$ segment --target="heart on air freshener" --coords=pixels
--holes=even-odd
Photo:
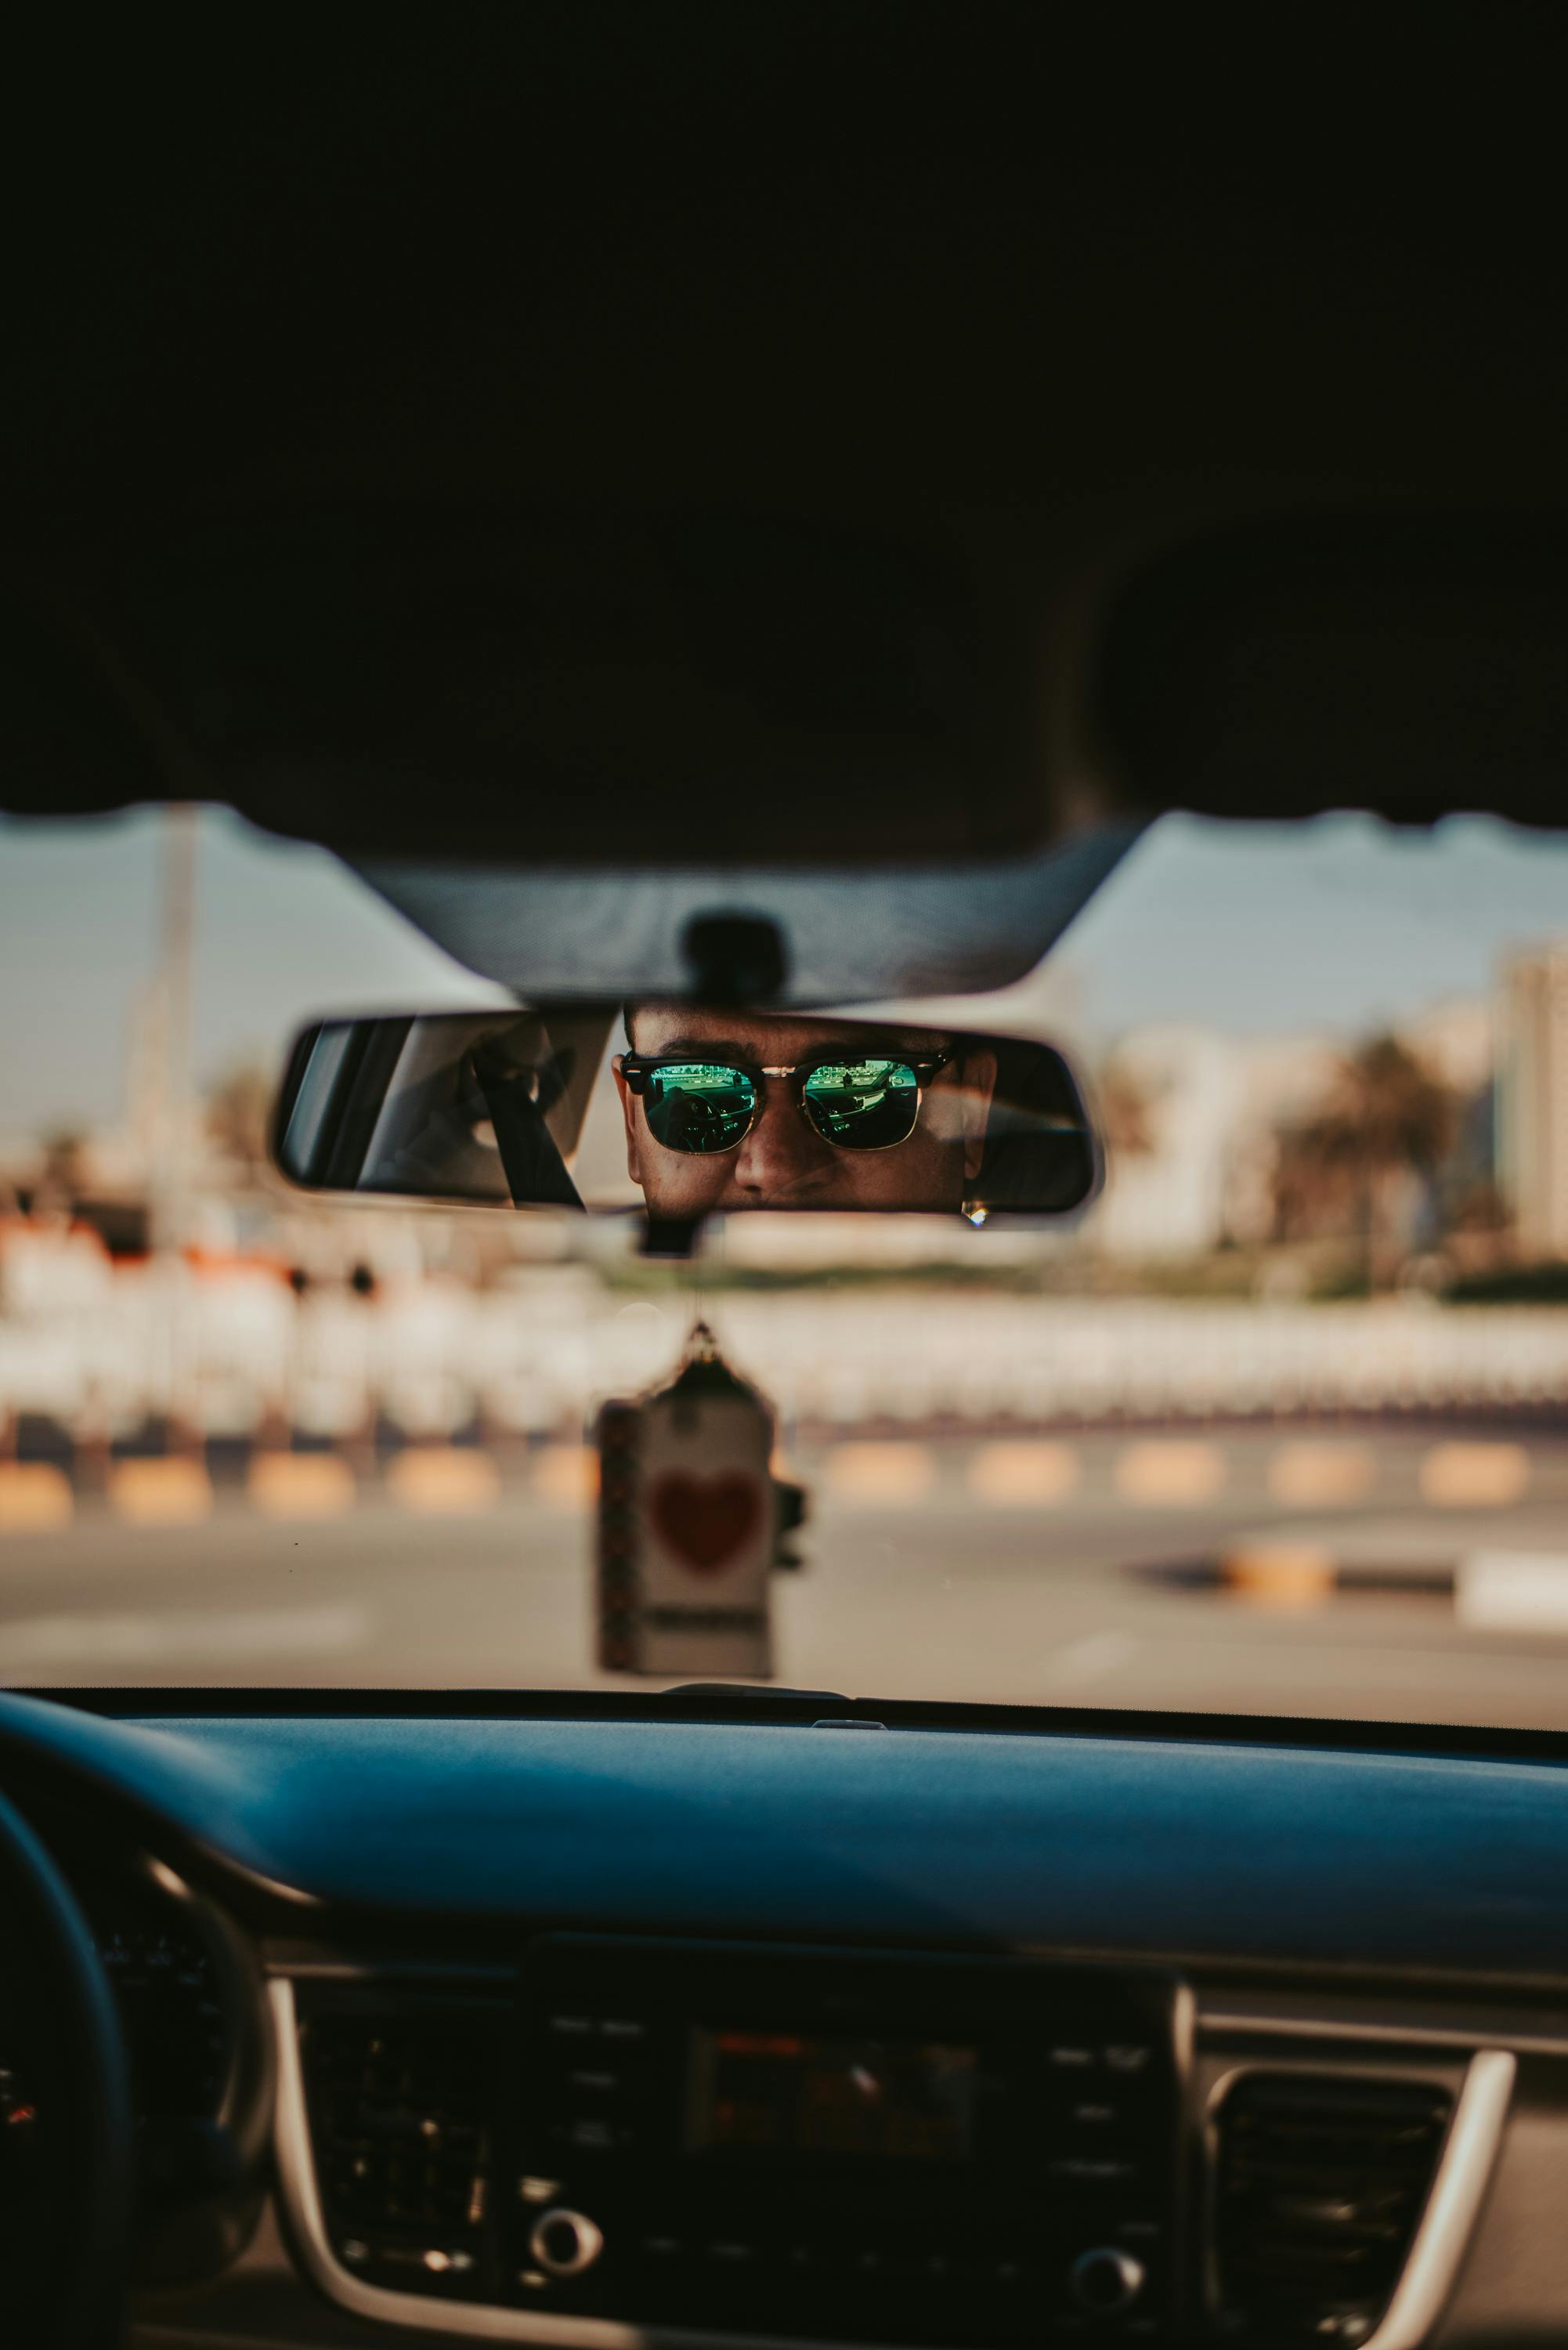
[[[718,1572],[740,1549],[757,1528],[761,1497],[757,1479],[739,1472],[702,1478],[684,1471],[668,1471],[652,1487],[649,1503],[652,1523],[666,1547],[699,1574]]]

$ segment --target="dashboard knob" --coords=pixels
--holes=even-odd
[[[1142,2289],[1147,2275],[1143,2265],[1137,2258],[1118,2247],[1106,2246],[1087,2250],[1074,2262],[1069,2276],[1070,2290],[1078,2305],[1090,2314],[1108,2316],[1121,2314],[1133,2304]]]
[[[543,2213],[533,2229],[529,2241],[531,2253],[538,2267],[556,2278],[570,2278],[583,2273],[596,2263],[602,2251],[604,2240],[600,2230],[590,2219],[571,2210],[556,2207]]]

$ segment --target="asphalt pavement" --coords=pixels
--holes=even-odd
[[[1325,1440],[1242,1430],[1198,1441],[1098,1432],[1062,1442],[893,1440],[804,1448],[791,1465],[812,1491],[804,1570],[774,1581],[779,1679],[852,1694],[1568,1727],[1568,1442],[1539,1436],[1465,1440],[1399,1430]],[[85,1501],[61,1523],[0,1527],[0,1679],[13,1684],[124,1683],[586,1687],[608,1685],[593,1663],[591,1534],[584,1456],[551,1447],[519,1470],[427,1461],[421,1474],[355,1487],[350,1506],[223,1489],[188,1515]]]

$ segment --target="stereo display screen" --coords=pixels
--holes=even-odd
[[[688,2145],[766,2154],[814,2153],[930,2162],[961,2161],[972,2153],[977,2052],[971,2047],[907,2042],[811,2037],[750,2030],[697,2028],[692,2034],[688,2113]]]

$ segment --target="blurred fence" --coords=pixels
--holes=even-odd
[[[296,1291],[266,1266],[140,1265],[125,1269],[58,1252],[47,1278],[9,1253],[0,1301],[0,1450],[23,1423],[49,1423],[78,1440],[119,1445],[169,1411],[206,1439],[299,1439],[331,1445],[384,1431],[396,1440],[577,1435],[599,1399],[648,1385],[677,1360],[694,1307],[668,1299],[628,1301],[582,1267],[526,1268],[483,1290],[439,1277],[389,1284],[368,1299],[339,1284]],[[732,1360],[768,1389],[787,1422],[804,1428],[1049,1426],[1275,1416],[1334,1417],[1393,1412],[1535,1416],[1568,1411],[1568,1309],[1445,1308],[1417,1300],[1326,1305],[1050,1298],[923,1284],[722,1293],[703,1302]]]

